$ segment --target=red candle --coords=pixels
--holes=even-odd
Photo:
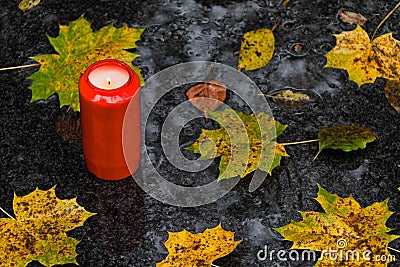
[[[114,60],[102,60],[91,65],[82,76],[79,82],[80,102],[80,110],[82,133],[82,138],[83,150],[88,170],[94,174],[99,178],[107,180],[118,180],[128,177],[131,173],[126,165],[131,167],[133,173],[139,165],[140,160],[141,142],[140,117],[140,92],[139,94],[140,81],[135,72],[126,64],[120,61]],[[129,115],[131,119],[129,125],[125,125],[125,130],[130,138],[129,143],[129,147],[125,147],[125,153],[131,153],[130,162],[125,161],[124,153],[122,143],[122,130],[124,118],[128,105],[132,100],[134,107],[128,111],[133,113]]]

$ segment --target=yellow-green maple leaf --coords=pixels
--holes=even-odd
[[[60,32],[58,37],[54,38],[48,36],[49,41],[53,46],[58,54],[47,54],[31,57],[41,64],[39,71],[29,77],[33,82],[30,88],[32,91],[32,101],[40,99],[45,99],[54,93],[58,93],[60,101],[60,106],[69,105],[75,110],[79,111],[79,95],[78,84],[80,77],[87,68],[92,64],[100,60],[109,59],[114,59],[122,61],[129,65],[138,75],[142,84],[143,79],[140,74],[140,70],[132,65],[132,60],[139,55],[124,50],[138,47],[135,42],[139,40],[144,28],[130,28],[126,26],[117,29],[110,24],[95,32],[91,29],[91,25],[83,16],[72,22],[67,26],[60,25]]]
[[[201,134],[197,140],[190,146],[185,149],[201,154],[200,159],[209,159],[221,157],[219,168],[219,175],[218,179],[230,178],[238,176],[243,177],[257,169],[265,171],[271,174],[272,170],[280,164],[281,156],[288,156],[283,146],[274,141],[276,137],[283,133],[286,127],[275,120],[267,114],[261,112],[256,115],[252,114],[248,115],[231,109],[213,112],[207,111],[210,117],[218,123],[222,128],[215,130],[209,130],[203,129]]]
[[[393,229],[386,227],[386,221],[394,213],[388,210],[388,200],[381,202],[375,203],[363,209],[359,204],[351,195],[347,198],[342,198],[335,194],[331,194],[320,186],[319,187],[318,197],[316,199],[321,205],[325,212],[300,212],[303,219],[302,221],[293,221],[288,225],[275,229],[286,239],[294,242],[291,249],[305,249],[323,252],[321,257],[315,266],[348,266],[383,267],[388,265],[389,261],[376,261],[377,257],[389,259],[393,259],[388,252],[388,243],[400,237],[387,233]],[[328,250],[336,251],[336,258],[328,256]],[[370,251],[366,257],[362,253]]]
[[[54,188],[47,191],[37,190],[25,196],[14,196],[13,207],[15,215],[15,219],[9,218],[0,218],[0,258],[1,266],[10,267],[24,267],[32,261],[36,260],[46,266],[51,266],[61,264],[73,263],[77,264],[76,259],[77,254],[75,250],[79,241],[73,238],[67,236],[66,232],[83,225],[87,218],[95,214],[86,211],[85,209],[77,204],[76,199],[71,199],[61,200],[56,197]]]
[[[275,41],[273,33],[270,29],[264,28],[251,31],[244,34],[241,46],[238,65],[238,70],[244,69],[245,70],[255,70],[263,67],[267,65],[272,58],[274,50]]]
[[[227,231],[222,228],[221,224],[220,224],[214,228],[206,229],[203,233],[193,234],[185,230],[178,232],[169,232],[168,240],[164,243],[169,253],[166,259],[156,264],[157,267],[174,267],[172,266],[181,267],[183,266],[188,267],[211,267],[214,260],[226,256],[234,250],[241,241],[234,241],[234,232]]]
[[[326,67],[340,68],[348,71],[349,79],[355,82],[360,86],[366,83],[373,83],[377,77],[395,80],[399,80],[400,68],[400,41],[393,38],[392,33],[385,34],[378,37],[371,41],[365,31],[358,25],[354,31],[347,31],[334,35],[337,40],[336,45],[330,52],[325,55],[327,59]]]
[[[314,158],[314,161],[320,153],[325,149],[331,148],[332,149],[340,149],[346,152],[348,152],[359,149],[364,149],[368,143],[375,141],[377,137],[376,137],[375,133],[368,129],[368,128],[356,125],[337,125],[322,129],[318,134],[319,150],[317,154]]]

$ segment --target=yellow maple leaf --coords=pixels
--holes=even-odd
[[[79,241],[73,238],[67,236],[66,232],[83,225],[86,219],[95,214],[87,211],[76,203],[76,198],[63,200],[58,199],[55,194],[55,189],[54,187],[47,191],[37,190],[27,195],[19,197],[20,196],[14,195],[13,207],[16,218],[0,218],[0,258],[1,266],[8,267],[24,267],[32,261],[36,260],[46,266],[71,263],[77,264],[75,257],[77,254],[75,249]]]
[[[400,68],[400,41],[393,38],[392,33],[385,34],[378,37],[371,41],[366,32],[358,25],[355,30],[343,32],[339,34],[334,35],[337,39],[336,46],[329,52],[325,55],[328,61],[325,67],[341,68],[348,71],[349,79],[355,82],[360,86],[367,83],[373,83],[377,77],[395,80],[399,80]]]
[[[19,4],[19,6],[20,10],[24,11],[24,12],[29,10],[36,6],[40,3],[40,0],[22,0]]]
[[[275,229],[286,239],[294,242],[291,249],[307,249],[321,252],[321,256],[318,260],[315,266],[344,266],[359,267],[363,266],[368,267],[385,267],[393,258],[388,251],[388,243],[400,237],[387,233],[393,229],[386,227],[386,221],[393,214],[388,207],[388,199],[381,202],[375,203],[370,206],[363,208],[360,205],[351,195],[347,198],[342,198],[335,194],[331,194],[320,186],[319,187],[318,197],[316,199],[321,205],[325,212],[300,212],[302,216],[303,221],[293,221],[288,225]]]
[[[244,34],[241,46],[238,65],[238,70],[244,69],[247,70],[255,70],[263,67],[267,65],[272,58],[274,50],[275,40],[272,30],[265,28],[255,30],[251,31]]]
[[[214,228],[206,229],[203,233],[193,234],[185,230],[178,232],[169,232],[169,239],[164,243],[167,248],[169,253],[166,259],[156,264],[156,267],[166,267],[173,266],[180,267],[184,266],[187,267],[212,266],[212,262],[217,259],[225,256],[232,252],[241,241],[234,241],[234,232],[227,231],[223,229],[220,222],[220,224]]]
[[[284,107],[289,108],[300,108],[312,102],[311,98],[307,94],[294,92],[293,91],[289,89],[272,96],[270,96],[274,102]]]

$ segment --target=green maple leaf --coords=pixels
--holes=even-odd
[[[77,254],[75,250],[79,241],[73,238],[67,236],[66,232],[83,225],[86,219],[95,214],[86,211],[85,209],[77,204],[76,199],[71,199],[61,200],[56,197],[54,187],[47,191],[37,190],[27,195],[20,197],[15,195],[13,205],[15,218],[0,218],[0,258],[1,266],[20,267],[25,267],[32,261],[36,260],[46,266],[50,266],[71,263],[77,264],[76,259]]]
[[[353,125],[342,125],[340,126],[334,126],[321,130],[318,135],[319,146],[319,150],[317,154],[314,159],[317,157],[322,150],[330,148],[333,149],[340,149],[346,152],[365,148],[367,143],[372,142],[376,140],[376,135],[372,131],[367,128],[361,126]]]
[[[207,111],[210,117],[218,123],[222,128],[215,130],[209,130],[203,129],[201,134],[197,140],[190,146],[185,149],[201,154],[200,159],[209,159],[221,157],[219,168],[219,179],[229,178],[237,176],[243,177],[257,169],[265,171],[271,174],[272,170],[280,164],[281,156],[288,156],[283,146],[279,144],[275,141],[276,136],[281,135],[287,126],[281,124],[265,113],[261,112],[256,115],[252,114],[248,115],[231,109],[226,110],[213,112]]]
[[[315,266],[368,266],[381,267],[386,266],[392,258],[388,251],[388,243],[400,237],[387,233],[393,229],[386,227],[386,221],[394,213],[388,210],[388,199],[382,202],[375,203],[363,209],[359,204],[351,195],[347,198],[342,198],[335,194],[331,194],[320,186],[319,187],[318,197],[316,199],[321,205],[325,212],[300,212],[303,219],[302,221],[293,221],[288,225],[275,229],[287,240],[294,242],[291,249],[305,249],[324,252],[318,261]],[[329,257],[326,253],[329,249],[336,251],[336,260],[333,256]],[[375,261],[376,257],[384,258],[381,256],[386,256],[387,261]],[[362,256],[366,250],[372,252],[366,257]],[[356,253],[354,259],[348,252]],[[357,252],[360,257],[356,260]],[[343,257],[338,257],[342,252]]]
[[[80,77],[87,68],[92,64],[100,60],[109,59],[114,59],[122,61],[129,65],[139,76],[141,83],[143,83],[143,79],[140,74],[140,70],[132,65],[133,59],[139,55],[125,51],[137,47],[135,42],[139,40],[144,28],[130,28],[126,26],[120,28],[116,28],[111,24],[95,32],[92,31],[90,23],[82,17],[72,22],[67,26],[60,25],[60,32],[58,37],[54,38],[47,36],[50,42],[58,54],[47,54],[31,57],[41,65],[39,71],[29,77],[33,82],[30,88],[32,91],[32,101],[40,99],[46,99],[54,93],[58,93],[60,101],[60,106],[69,105],[75,110],[79,111],[79,95],[78,84]]]

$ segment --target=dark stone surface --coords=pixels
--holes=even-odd
[[[64,25],[84,14],[95,31],[113,21],[117,26],[146,27],[137,51],[142,56],[133,62],[142,69],[145,80],[164,68],[178,63],[199,60],[216,61],[236,68],[242,35],[247,31],[262,27],[272,28],[278,19],[282,24],[275,30],[276,50],[270,65],[259,70],[245,73],[266,93],[288,86],[300,89],[312,89],[324,99],[323,103],[298,110],[289,110],[270,103],[275,119],[290,126],[278,140],[286,142],[314,139],[320,129],[337,124],[357,124],[370,128],[380,138],[363,150],[347,153],[332,150],[323,152],[316,161],[311,161],[317,150],[316,143],[286,147],[289,155],[256,192],[248,193],[249,177],[245,178],[228,194],[214,203],[196,208],[181,208],[160,203],[144,193],[131,178],[116,182],[101,181],[86,170],[81,144],[70,143],[57,136],[54,127],[57,117],[67,113],[67,107],[59,108],[58,96],[54,95],[45,100],[31,103],[30,81],[25,79],[38,68],[0,72],[0,157],[0,206],[11,213],[13,194],[22,195],[27,194],[37,188],[48,189],[55,185],[58,198],[79,198],[77,202],[98,215],[87,220],[84,226],[70,232],[70,236],[83,240],[77,247],[79,266],[152,266],[163,259],[167,253],[163,243],[167,238],[167,232],[185,230],[200,232],[221,222],[225,229],[236,232],[236,237],[244,240],[232,254],[214,262],[219,266],[313,266],[312,262],[257,261],[257,252],[266,245],[276,250],[289,248],[291,243],[283,241],[271,228],[287,224],[292,219],[301,219],[298,210],[322,210],[315,200],[318,183],[331,192],[346,198],[351,192],[363,207],[390,197],[389,207],[393,211],[399,211],[399,188],[400,137],[398,133],[399,115],[387,102],[383,93],[384,79],[357,89],[355,82],[350,82],[345,71],[334,69],[322,69],[326,61],[324,56],[335,44],[334,34],[354,27],[340,22],[336,16],[340,8],[361,13],[370,19],[364,28],[371,35],[381,19],[394,7],[393,1],[336,1],[332,0],[298,1],[294,0],[286,7],[280,7],[280,0],[266,1],[119,1],[43,0],[40,5],[25,13],[20,12],[15,1],[0,0],[0,67],[14,66],[32,63],[30,56],[54,52],[45,35],[58,36],[58,24]],[[185,100],[185,90],[177,90],[177,95],[165,97],[155,109],[154,124],[159,129],[168,110]],[[188,176],[182,181],[182,173],[168,164],[160,153],[160,171],[169,175],[171,181],[188,185],[195,184],[196,175]],[[181,134],[183,143],[195,140],[205,123],[190,124]],[[379,33],[393,32],[398,38],[400,12],[396,12],[381,29]],[[217,161],[201,175],[203,180],[217,178]],[[237,110],[247,110],[231,93],[225,102]],[[156,132],[146,140],[149,147],[159,150],[159,137]],[[388,227],[399,228],[400,216],[396,212],[388,221]],[[302,52],[296,52],[291,49],[296,42],[305,46]],[[399,248],[399,241],[394,241],[390,247]],[[397,261],[389,266],[400,266]],[[34,262],[28,266],[41,266]]]

